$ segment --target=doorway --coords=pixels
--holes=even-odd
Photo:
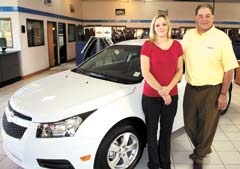
[[[57,33],[56,22],[47,22],[48,40],[48,46],[49,62],[49,67],[57,66],[58,64],[58,59],[57,42]]]
[[[60,64],[62,63],[66,63],[67,61],[67,53],[66,38],[66,24],[64,23],[58,23],[58,38],[59,50],[60,60]]]

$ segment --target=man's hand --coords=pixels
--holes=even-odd
[[[218,98],[218,109],[221,110],[225,110],[227,106],[228,102],[227,98],[227,94],[220,94]]]

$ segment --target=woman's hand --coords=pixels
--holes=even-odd
[[[172,101],[172,99],[170,95],[169,94],[165,96],[164,95],[163,99],[166,105],[170,105]]]
[[[171,103],[172,99],[170,95],[169,94],[169,90],[167,86],[162,86],[161,89],[158,90],[159,95],[162,97],[166,105],[172,104]]]
[[[169,95],[169,91],[170,92],[167,86],[162,86],[160,90],[158,90],[158,93],[161,94],[159,95],[163,97]]]

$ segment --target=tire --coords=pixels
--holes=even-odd
[[[142,155],[144,147],[144,142],[140,135],[134,126],[129,123],[120,123],[122,124],[116,126],[107,133],[107,134],[102,141],[98,149],[95,160],[94,165],[94,169],[132,169],[136,166]]]
[[[232,92],[232,84],[231,82],[229,89],[229,91],[227,95],[228,99],[228,102],[226,107],[222,112],[221,110],[221,115],[222,115],[226,114],[229,108],[231,102]]]

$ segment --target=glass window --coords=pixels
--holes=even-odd
[[[9,18],[0,18],[0,38],[5,38],[6,40],[7,48],[13,48],[12,36],[11,23],[11,19]]]
[[[76,28],[76,37],[77,35],[76,41],[80,42],[81,41],[85,41],[84,28],[82,25],[77,25]]]
[[[68,41],[71,42],[75,42],[76,40],[76,25],[72,24],[68,24]]]
[[[140,52],[141,46],[127,45],[113,45],[109,47],[104,49],[98,53],[94,56],[90,58],[76,69],[72,71],[74,71],[81,74],[85,74],[93,77],[116,82],[120,83],[129,84],[138,83],[142,81],[142,77],[140,67]]]
[[[29,47],[38,46],[44,45],[44,36],[43,21],[37,20],[35,20],[27,19],[27,29],[28,45]]]

